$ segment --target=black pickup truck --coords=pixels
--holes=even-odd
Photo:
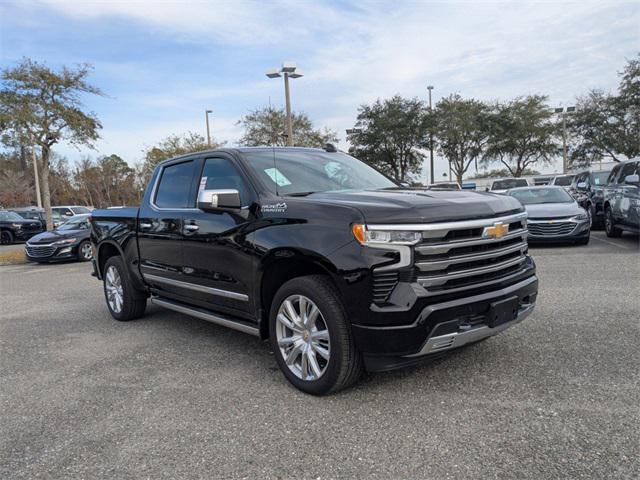
[[[520,203],[512,197],[461,191],[429,191],[404,188],[366,164],[328,145],[326,149],[282,148],[243,148],[208,151],[164,161],[154,172],[140,208],[97,210],[92,213],[92,231],[94,274],[103,281],[108,310],[116,320],[130,320],[142,316],[148,299],[157,305],[268,339],[282,372],[291,383],[305,392],[324,395],[354,383],[364,369],[383,372],[492,336],[526,318],[534,308],[538,286],[534,263],[528,254],[526,214]]]

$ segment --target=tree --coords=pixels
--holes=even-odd
[[[429,123],[425,104],[416,98],[407,99],[397,95],[389,99],[383,100],[379,99],[371,105],[360,105],[355,127],[356,133],[350,134],[348,139],[352,146],[350,151],[353,155],[375,167],[389,176],[401,181],[409,181],[412,174],[419,173],[425,155],[419,149],[426,146],[428,141],[427,127]]]
[[[488,138],[486,150],[483,157],[483,161],[489,163],[498,161],[504,165],[512,176],[519,177],[528,169],[537,164],[548,164],[561,150],[557,142],[557,138],[560,132],[558,126],[553,120],[553,113],[546,103],[548,97],[537,95],[519,97],[509,102],[497,104],[490,123],[490,134]]]
[[[640,53],[636,58],[629,61],[621,73],[617,96],[598,90],[592,90],[577,99],[576,112],[569,117],[568,124],[569,131],[576,140],[571,150],[571,164],[578,166],[584,166],[607,157],[616,162],[628,158],[632,158],[640,155]]]
[[[145,152],[145,158],[141,170],[142,175],[146,183],[151,176],[155,168],[161,161],[178,156],[219,147],[223,146],[225,142],[219,143],[212,139],[211,147],[202,135],[192,132],[187,132],[185,135],[173,134],[168,136],[162,140],[156,145],[148,148]]]
[[[48,228],[52,228],[51,205],[51,195],[49,181],[51,148],[62,140],[76,146],[91,146],[99,137],[98,131],[102,127],[95,114],[84,112],[81,98],[82,94],[103,95],[99,89],[89,84],[86,80],[92,69],[90,65],[81,65],[73,69],[65,67],[56,72],[44,65],[25,58],[16,68],[7,68],[2,71],[2,86],[0,90],[0,130],[12,137],[22,139],[22,144],[32,142],[41,148],[40,178],[42,190],[43,204],[46,211]]]
[[[244,134],[239,141],[240,145],[253,146],[263,146],[267,145],[286,146],[286,112],[282,109],[266,106],[252,111],[236,123],[244,128]],[[294,145],[304,147],[310,147],[323,148],[327,142],[337,142],[337,133],[327,128],[321,129],[315,129],[312,122],[305,113],[292,112],[292,126]]]
[[[507,177],[511,176],[511,172],[506,168],[501,168],[499,169],[495,169],[478,173],[474,175],[474,179],[491,178],[496,178]],[[522,171],[522,176],[527,176],[540,175],[539,171],[528,168]]]
[[[434,114],[436,123],[435,128],[438,148],[440,152],[448,161],[458,183],[462,184],[462,178],[472,163],[482,157],[489,135],[490,113],[490,107],[483,102],[473,99],[463,99],[459,94],[453,94],[439,101],[435,108]]]

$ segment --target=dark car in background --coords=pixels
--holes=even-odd
[[[69,260],[89,261],[92,257],[92,247],[89,239],[90,235],[90,215],[86,214],[82,215],[77,215],[73,217],[56,229],[49,232],[44,232],[31,238],[26,244],[25,249],[26,256],[28,260],[36,262],[51,262]]]
[[[607,180],[607,184],[604,190],[604,201],[605,229],[608,237],[620,237],[623,231],[634,233],[640,233],[640,159],[636,158],[617,165],[613,168]]]
[[[39,207],[18,207],[9,209],[9,211],[13,211],[19,215],[23,218],[30,220],[36,220],[40,221],[42,225],[44,230],[46,230],[46,215],[44,209]],[[52,211],[53,228],[57,228],[68,219],[65,216],[64,220],[58,212]]]
[[[585,209],[592,219],[592,226],[596,228],[602,228],[604,225],[604,190],[610,171],[586,171],[578,172],[574,177],[570,187],[568,191],[575,199],[580,206]]]
[[[564,175],[558,175],[553,178],[549,184],[549,185],[560,186],[566,189],[570,188],[575,175],[571,174],[568,174]]]
[[[510,189],[521,187],[527,187],[529,184],[527,180],[523,178],[507,178],[493,181],[490,188],[485,189],[491,193],[502,194],[506,193]]]
[[[532,187],[511,189],[506,193],[521,202],[527,211],[528,217],[527,221],[529,236],[529,243],[556,242],[570,242],[585,245],[589,242],[591,222],[590,217],[584,209],[578,205],[574,198],[561,187],[557,186],[536,186]]]
[[[4,210],[0,212],[0,244],[11,244],[17,241],[24,241],[45,230],[39,220],[34,220],[26,219],[14,212]]]

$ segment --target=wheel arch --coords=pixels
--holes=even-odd
[[[102,277],[104,273],[104,267],[108,259],[114,256],[120,256],[124,258],[124,253],[118,244],[114,242],[109,241],[105,241],[98,246],[97,253],[97,263],[100,275]]]
[[[261,262],[258,293],[259,304],[258,309],[260,319],[260,336],[264,339],[269,338],[269,314],[275,294],[284,283],[295,278],[310,275],[326,275],[335,286],[335,278],[336,268],[331,262],[319,256],[286,248],[273,252]]]

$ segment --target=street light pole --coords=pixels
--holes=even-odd
[[[210,125],[209,122],[209,114],[212,113],[212,110],[207,110],[209,109],[205,110],[206,123],[207,137],[207,141],[208,147],[211,147]]]
[[[568,155],[567,136],[566,115],[575,113],[576,107],[572,106],[570,107],[566,107],[566,109],[563,107],[555,108],[553,113],[561,115],[562,121],[562,130],[563,152],[563,164],[562,173],[566,175],[568,168]]]
[[[430,152],[430,175],[431,183],[435,183],[434,170],[434,163],[433,140],[433,131],[430,127],[429,137],[430,135],[430,146],[429,144]],[[427,86],[429,97],[429,110],[432,114],[432,91],[434,87],[431,85]]]
[[[287,146],[294,146],[291,106],[289,82],[289,78],[294,79],[302,77],[303,73],[297,69],[295,62],[283,62],[281,69],[271,69],[266,72],[266,76],[269,78],[277,78],[284,76],[286,111],[286,126]]]
[[[287,133],[287,146],[293,146],[293,134],[292,127],[291,106],[289,84],[289,74],[286,72],[284,72],[285,97],[286,105],[286,111]]]

